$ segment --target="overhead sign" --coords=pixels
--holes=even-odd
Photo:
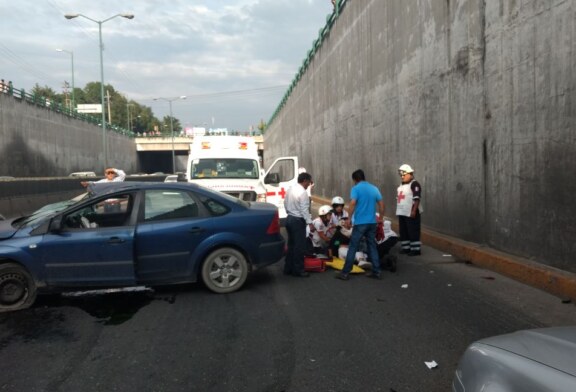
[[[77,112],[80,113],[102,113],[102,105],[100,104],[78,104],[77,107]]]

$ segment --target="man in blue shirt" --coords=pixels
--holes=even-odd
[[[363,236],[366,240],[368,255],[372,264],[372,270],[367,276],[377,279],[381,279],[381,272],[375,236],[377,227],[376,212],[380,212],[380,216],[384,217],[385,209],[381,194],[377,187],[366,181],[364,171],[359,169],[352,174],[352,178],[355,184],[351,190],[351,199],[348,210],[349,214],[352,218],[353,228],[348,251],[344,266],[342,270],[336,277],[342,280],[349,280],[349,274],[352,269],[359,242]]]

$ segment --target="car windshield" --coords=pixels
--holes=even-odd
[[[49,216],[51,216],[89,197],[89,193],[85,192],[69,200],[53,203],[47,205],[35,211],[31,214],[27,216],[22,217],[12,222],[12,226],[21,228],[33,225]]]
[[[192,161],[190,171],[192,179],[221,178],[254,179],[258,179],[259,177],[258,161],[253,159],[221,158],[213,159],[198,159]]]

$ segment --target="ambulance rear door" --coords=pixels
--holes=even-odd
[[[278,208],[280,218],[285,218],[287,215],[284,206],[284,201],[287,191],[292,185],[297,184],[298,170],[298,157],[293,156],[291,157],[283,157],[277,158],[265,173],[264,182],[266,189],[266,201],[277,206]]]

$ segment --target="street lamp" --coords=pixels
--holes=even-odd
[[[100,21],[95,20],[82,14],[66,14],[63,16],[67,19],[72,19],[78,17],[82,17],[98,24],[99,28],[99,37],[100,59],[101,92],[101,96],[102,116],[101,120],[102,126],[102,138],[103,142],[104,162],[104,168],[108,168],[108,153],[106,137],[106,122],[104,108],[105,108],[104,97],[104,83],[103,60],[103,54],[102,31],[102,24],[108,21],[117,17],[121,17],[129,19],[133,19],[135,15],[123,13],[125,14],[117,14],[108,18],[104,20]]]
[[[71,82],[72,82],[72,86],[71,103],[72,111],[76,112],[75,105],[75,95],[74,88],[75,90],[74,77],[74,56],[73,51],[69,51],[64,49],[56,49],[56,51],[70,54],[71,58],[72,77]]]
[[[169,98],[154,98],[154,101],[161,100],[169,102],[170,118],[170,125],[172,144],[172,173],[176,173],[175,166],[175,159],[174,138],[173,120],[172,109],[172,102],[178,100],[183,99],[181,100],[186,99],[186,96],[182,95],[184,96]]]

